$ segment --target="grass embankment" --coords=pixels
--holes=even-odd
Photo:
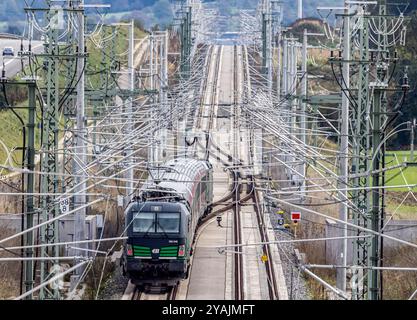
[[[20,121],[12,111],[8,110],[0,112],[0,122],[3,124],[0,128],[0,165],[9,166],[16,166],[21,164],[22,156],[22,152],[21,148],[23,144],[23,129]],[[26,125],[28,121],[28,109],[15,109],[15,111],[21,118]],[[38,149],[40,145],[40,131],[37,125],[35,128],[35,145]],[[24,102],[17,105],[18,108],[28,107],[28,102]],[[8,173],[7,169],[0,168],[0,175],[4,175]],[[37,123],[40,116],[40,110],[35,120]],[[26,140],[28,137],[26,128]]]
[[[403,219],[408,219],[412,220],[417,219],[417,201],[413,194],[409,194],[409,191],[417,192],[417,187],[408,188],[406,187],[398,187],[396,186],[417,185],[417,167],[410,166],[390,170],[386,172],[385,177],[387,189],[386,190],[386,211],[388,215],[394,215],[394,220]],[[386,163],[385,167],[390,167],[402,164],[406,162],[412,162],[410,151],[387,151],[385,159]],[[324,140],[320,139],[321,141],[322,147],[330,150],[336,150],[337,145],[327,139],[323,145]],[[338,209],[336,205],[332,206],[327,206],[326,212],[337,217],[338,213]],[[310,178],[320,178],[320,175],[311,168],[309,168],[306,175]],[[335,173],[336,168],[330,163],[322,161],[319,161],[319,163]],[[327,156],[332,156],[331,152],[325,152]],[[414,157],[415,162],[417,159],[417,150]]]
[[[103,70],[103,65],[110,65],[111,61],[110,48],[114,45],[115,48],[116,60],[120,61],[122,66],[127,66],[128,57],[127,52],[129,46],[128,39],[128,26],[120,26],[116,28],[115,37],[104,44],[107,50],[103,51],[103,48],[98,47],[90,40],[87,41],[87,47],[89,51],[89,56],[87,61],[88,71],[91,74],[90,79],[95,88],[100,81],[100,76],[99,72]],[[145,38],[146,32],[136,27],[134,32],[135,44],[139,43],[137,39]],[[111,36],[112,29],[106,28],[104,38]]]
[[[21,122],[12,111],[7,109],[0,111],[0,120],[2,124],[0,128],[0,165],[11,166],[17,166],[21,165],[22,153],[21,149],[23,145],[23,131]],[[99,81],[100,74],[93,74],[102,70],[103,65],[102,62],[102,49],[95,47],[90,39],[87,43],[87,47],[89,50],[89,56],[87,60],[88,71],[91,75],[87,84],[91,81],[95,86]],[[115,54],[120,55],[128,50],[127,31],[127,27],[119,27],[115,39]],[[28,102],[24,101],[15,105],[15,111],[22,119],[26,126],[28,119],[28,109],[19,109],[28,106]],[[39,120],[41,117],[40,108],[37,108],[35,145],[38,150],[41,143],[40,139]],[[135,28],[135,39],[143,38],[146,34],[138,28]],[[61,72],[60,83],[64,87],[66,72]],[[4,175],[10,172],[0,168],[0,175]],[[123,61],[127,59],[127,55],[117,58]],[[105,63],[110,63],[110,58],[106,57]],[[26,74],[30,74],[29,67],[26,67]],[[15,79],[20,79],[22,75],[18,74]],[[87,103],[87,111],[91,111]],[[41,65],[43,60],[39,60]],[[59,134],[62,138],[63,133]],[[63,123],[60,127],[63,128]],[[11,100],[9,95],[9,100]]]
[[[409,166],[409,167],[395,169],[391,170],[386,173],[386,185],[392,187],[396,186],[411,185],[417,185],[417,167],[413,167]],[[387,151],[386,158],[386,166],[388,167],[397,165],[401,164],[405,162],[412,162],[410,154],[410,151]],[[402,188],[393,188],[392,191],[401,192],[406,192],[411,189],[404,187]],[[417,151],[414,156],[414,162],[417,158]],[[413,187],[412,191],[417,191],[417,187]]]
[[[0,300],[10,299],[11,298],[19,295],[20,274],[21,268],[21,263],[16,261],[11,262],[7,261],[8,262],[0,262]],[[14,231],[4,226],[0,226],[0,233],[2,238],[5,238],[14,234]],[[20,246],[19,238],[15,238],[8,242],[6,246]],[[0,258],[10,257],[10,253],[4,251],[0,251]]]
[[[386,205],[386,210],[388,214],[393,215],[393,219],[398,220],[402,219],[413,220],[417,220],[417,195],[415,195],[417,187],[402,187],[400,188],[392,188],[387,190]],[[417,185],[417,167],[410,166],[408,167],[399,168],[391,170],[386,173],[386,185],[390,187],[410,185]],[[407,162],[412,162],[410,151],[388,151],[386,155],[386,167],[393,166]],[[417,152],[414,157],[415,162],[417,158]]]

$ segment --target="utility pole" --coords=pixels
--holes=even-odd
[[[262,61],[263,67],[263,73],[266,78],[269,96],[273,95],[272,94],[272,37],[272,33],[271,4],[270,0],[264,0],[263,4],[262,15],[262,46],[263,48],[262,53],[263,63]]]
[[[358,266],[353,270],[352,279],[352,299],[361,299],[378,300],[382,298],[382,271],[377,268],[382,267],[383,255],[383,238],[377,234],[381,232],[385,217],[384,209],[385,179],[385,132],[389,123],[387,109],[387,92],[389,88],[389,70],[391,59],[390,47],[395,47],[388,40],[388,25],[393,25],[403,18],[387,14],[386,0],[378,0],[378,15],[374,15],[366,10],[369,2],[354,3],[356,13],[351,14],[356,18],[358,28],[355,35],[349,35],[358,39],[355,56],[359,60],[347,60],[349,51],[343,54],[346,69],[349,62],[357,68],[353,89],[345,92],[351,99],[355,101],[355,105],[348,117],[353,120],[352,129],[354,136],[352,140],[352,178],[350,182],[356,190],[352,192],[352,199],[353,205],[351,210],[354,224],[363,227],[371,229],[373,233],[356,230],[357,239],[353,244],[353,265]],[[370,20],[378,26],[370,29]],[[350,12],[345,18],[345,25],[350,16]],[[400,88],[405,92],[408,86]],[[353,50],[350,50],[351,59]]]
[[[281,101],[285,98],[288,93],[288,59],[289,55],[288,50],[289,50],[288,41],[286,37],[284,35],[283,42],[283,60],[282,65],[283,63],[282,72],[282,84],[281,91],[282,89],[281,96],[282,97]],[[284,110],[284,119],[285,125],[289,126],[290,120],[289,122],[290,117],[288,107],[289,104],[287,100],[284,101],[285,107],[283,108]],[[288,176],[289,169],[285,166],[286,176]],[[287,160],[287,156],[285,153],[283,161],[286,162]]]
[[[189,80],[191,73],[191,66],[192,56],[195,51],[193,48],[194,42],[193,35],[195,35],[192,29],[194,16],[194,8],[199,5],[200,1],[186,0],[176,0],[179,8],[176,12],[176,19],[179,23],[181,43],[180,44],[181,48],[180,59],[180,83]],[[182,128],[185,122],[179,121],[180,117],[179,114],[176,120],[174,120],[176,132],[174,134],[174,158],[177,158],[178,154],[178,147],[183,145],[184,136],[182,132],[186,130]]]
[[[352,160],[352,174],[366,173],[369,168],[369,152],[370,148],[369,129],[370,125],[366,114],[369,101],[369,79],[368,64],[363,63],[358,66],[359,72],[356,78],[357,96],[357,101],[356,112],[352,117],[354,121],[353,125],[355,137],[353,148],[355,156]],[[366,232],[357,230],[355,235],[359,237],[354,243],[353,264],[360,268],[355,269],[352,276],[354,280],[352,284],[352,299],[360,299],[364,298],[368,288],[367,274],[365,269],[368,265],[368,249],[370,246],[369,239]],[[369,201],[369,192],[370,182],[369,176],[359,176],[353,180],[355,187],[360,189],[353,192],[353,197],[356,208],[353,212],[353,224],[368,227]],[[364,6],[359,6],[357,13],[362,19],[358,34],[359,45],[358,52],[359,61],[369,61],[370,56],[369,51],[369,23],[368,18],[365,14],[365,10]]]
[[[342,94],[341,130],[340,151],[340,173],[339,182],[340,194],[343,200],[347,199],[348,195],[347,189],[349,184],[349,128],[350,114],[349,112],[350,102],[348,98],[350,86],[350,58],[351,54],[350,37],[350,24],[349,7],[345,0],[345,5],[343,35],[343,62],[342,66],[343,78],[342,90],[345,90]],[[347,226],[345,223],[340,230],[341,234],[344,238],[341,249],[337,257],[337,263],[343,267],[337,269],[336,278],[336,287],[346,293],[347,255]],[[339,210],[339,219],[346,222],[348,221],[348,208],[346,203],[342,200]]]
[[[276,42],[277,50],[277,61],[276,82],[276,88],[277,92],[278,102],[281,100],[281,92],[282,70],[282,34],[283,30],[282,26],[283,14],[283,7],[281,3],[280,2],[276,2],[276,3],[278,7],[277,28],[277,44]]]
[[[77,86],[76,115],[77,134],[76,137],[77,155],[78,161],[74,161],[74,173],[77,175],[74,202],[76,207],[83,207],[87,202],[86,196],[87,178],[85,171],[84,171],[87,164],[87,136],[85,108],[85,59],[85,19],[83,7],[84,5],[84,0],[78,0],[77,28],[78,30],[77,37],[78,49],[77,76],[78,82]],[[74,213],[74,241],[81,241],[85,240],[85,234],[84,230],[85,226],[86,208],[81,208]],[[77,282],[84,268],[77,268],[70,280],[72,288]],[[82,256],[86,254],[81,250],[75,250],[76,256]],[[76,260],[75,265],[81,261]],[[76,247],[83,247],[81,244]]]
[[[181,72],[181,76],[186,80],[189,78],[190,74],[191,63],[190,58],[191,58],[192,40],[192,23],[193,15],[192,4],[190,0],[181,0],[181,16],[180,20],[181,40],[181,67],[180,65]]]
[[[410,162],[414,162],[414,152],[415,144],[414,146],[415,136],[416,120],[414,117],[411,127],[411,139]]]
[[[166,151],[167,131],[166,127],[162,124],[167,120],[168,114],[167,105],[168,107],[168,97],[167,93],[168,85],[168,52],[169,42],[168,31],[158,32],[159,42],[159,61],[160,59],[159,68],[159,118],[161,123],[157,126],[161,128],[160,141],[158,148],[158,161],[162,161],[166,155]]]
[[[59,166],[57,150],[59,149],[59,104],[60,96],[59,73],[59,46],[58,31],[63,28],[60,24],[60,10],[53,5],[53,1],[47,0],[46,20],[50,26],[47,33],[46,54],[47,71],[46,98],[46,105],[43,106],[43,118],[42,163],[41,170],[52,175],[41,175],[41,193],[46,195],[41,197],[42,216],[42,220],[46,221],[59,215],[59,207],[55,195],[58,191],[59,177],[55,174],[59,172]],[[53,244],[59,242],[58,233],[59,227],[57,220],[40,228],[40,240],[41,244]],[[46,282],[52,270],[60,269],[58,260],[46,261],[40,261],[40,283]],[[52,290],[44,287],[40,290],[39,297],[41,300],[46,299],[59,299],[59,291],[56,285]],[[53,245],[51,247],[41,247],[41,257],[55,257],[59,256],[59,248]]]
[[[369,85],[373,88],[372,119],[373,123],[372,130],[372,168],[373,172],[372,177],[372,199],[371,222],[371,227],[373,231],[380,232],[382,226],[384,221],[384,195],[385,191],[381,186],[381,181],[384,181],[384,172],[379,171],[384,168],[385,142],[382,140],[385,135],[386,128],[383,124],[387,119],[387,91],[389,84],[389,79],[388,70],[386,66],[390,64],[389,57],[387,53],[388,38],[387,33],[387,11],[386,0],[379,0],[379,13],[378,18],[380,32],[377,37],[378,43],[376,56],[375,77],[375,81]],[[368,278],[369,284],[368,299],[373,300],[377,300],[381,299],[382,291],[382,271],[374,269],[381,266],[382,256],[381,236],[373,235],[371,241],[370,254],[368,263],[370,267]]]
[[[288,91],[288,86],[287,88],[288,80],[287,82],[288,70],[288,42],[286,38],[287,37],[284,37],[283,42],[283,50],[282,69],[282,77],[281,96],[284,97],[287,95]]]
[[[22,174],[22,191],[27,194],[23,197],[22,210],[24,212],[23,217],[22,231],[34,227],[35,207],[34,195],[35,191],[35,156],[36,152],[35,147],[35,131],[36,109],[36,84],[35,79],[31,78],[21,81],[10,81],[5,76],[5,70],[3,70],[0,82],[4,87],[6,84],[19,85],[23,85],[27,87],[28,91],[28,119],[26,124],[22,122],[22,125],[25,125],[27,137],[26,141],[24,140],[23,150],[24,158],[23,156],[24,169],[28,171]],[[34,231],[29,231],[23,235],[23,240],[22,245],[26,247],[22,250],[23,256],[28,259],[22,262],[22,284],[21,282],[22,293],[32,290],[34,286],[34,260],[32,260],[34,256]],[[32,51],[26,52],[21,51],[20,54],[27,57],[32,56]],[[30,294],[24,299],[29,300],[33,299],[33,294]],[[14,107],[10,105],[6,107],[13,109]]]
[[[303,17],[303,0],[298,0],[298,19],[302,19]]]
[[[284,114],[285,123],[291,136],[296,133],[297,109],[298,102],[295,98],[296,93],[297,71],[297,61],[298,49],[296,40],[291,34],[290,37],[284,37],[283,42],[283,71],[282,75],[283,79],[282,84],[282,98],[284,99],[285,109],[284,107],[285,116]],[[287,155],[285,155],[284,160],[294,166],[294,156],[288,145]],[[294,181],[294,171],[286,167],[287,176],[289,180]]]
[[[155,54],[155,38],[153,32],[149,37],[150,55],[150,89],[154,91],[155,77],[155,72],[154,68],[155,60],[154,62]],[[149,136],[149,152],[148,159],[149,163],[151,166],[155,165],[155,149],[156,151],[155,141],[156,131],[154,131],[152,135]],[[156,126],[155,122],[154,124],[156,113],[152,107],[150,114],[150,115],[152,126],[154,129]]]
[[[28,98],[28,118],[26,123],[21,122],[26,128],[26,141],[24,138],[23,153],[23,161],[24,169],[28,171],[23,173],[21,182],[23,187],[21,191],[27,193],[23,198],[22,209],[23,217],[22,231],[30,229],[34,226],[35,208],[34,194],[35,192],[35,156],[36,152],[35,145],[36,101],[36,81],[33,77],[20,81],[10,80],[6,78],[4,69],[0,79],[0,83],[6,88],[6,84],[19,85],[27,86]],[[22,273],[21,294],[33,290],[35,280],[34,275],[34,247],[35,241],[34,230],[24,233],[22,245],[26,247],[22,250],[22,255],[28,260],[22,261]],[[33,55],[32,51],[24,52],[23,47],[19,53],[22,57],[30,57]],[[33,300],[33,294],[28,294],[25,299],[28,300]],[[13,110],[13,106],[8,105],[7,107]]]
[[[28,81],[28,119],[27,130],[28,134],[27,149],[27,160],[26,167],[28,171],[26,175],[26,183],[25,181],[27,195],[26,199],[25,222],[24,226],[26,230],[34,226],[35,209],[34,196],[33,197],[34,189],[35,152],[35,126],[36,104],[36,85],[34,81]],[[25,292],[32,290],[34,286],[34,267],[33,260],[29,260],[24,262],[24,276]],[[31,259],[34,255],[34,251],[32,247],[34,244],[34,232],[31,231],[26,234],[24,244],[28,247],[25,251],[25,257]],[[34,299],[32,294],[25,298],[29,300]]]
[[[132,95],[135,88],[135,76],[134,55],[134,51],[135,47],[134,42],[134,21],[132,18],[129,28],[129,42],[128,63],[129,89],[132,93]],[[132,166],[133,158],[132,160],[133,148],[132,144],[127,150],[126,161],[129,168],[126,172],[126,204],[128,204],[132,198],[134,174],[134,171]],[[134,130],[133,121],[133,96],[131,96],[127,100],[127,106],[126,110],[127,116],[127,123],[126,127],[127,131],[127,135],[131,134]]]
[[[282,66],[282,34],[281,23],[279,26],[278,33],[277,38],[278,36],[277,45],[277,64],[276,81],[278,101],[278,103],[281,99],[281,82],[282,76],[281,78]]]
[[[289,84],[291,97],[290,102],[290,107],[289,109],[291,122],[290,123],[290,136],[292,137],[296,135],[297,129],[297,107],[298,103],[296,98],[297,78],[297,58],[298,54],[297,53],[298,49],[297,44],[293,36],[291,40],[290,63],[290,78],[291,80]],[[295,161],[294,152],[290,151],[291,155],[289,160],[292,165],[293,169],[297,169],[297,164],[296,166]],[[291,170],[290,175],[292,183],[295,183],[296,179],[298,181],[299,177],[296,177],[293,170]]]
[[[267,54],[266,58],[267,66],[268,92],[270,97],[272,97],[273,77],[272,78],[273,73],[273,69],[272,42],[272,15],[271,0],[266,0],[266,22],[267,28],[266,32],[267,48],[266,52]]]
[[[168,59],[169,49],[169,31],[167,30],[165,31],[164,40],[164,53],[163,60],[164,58],[163,75],[163,100],[162,104],[163,108],[163,114],[165,115],[164,119],[166,120],[168,117],[168,107],[169,103],[168,99],[169,79],[169,63]],[[166,154],[167,140],[167,128],[164,128],[163,141],[162,147],[164,151],[163,152],[163,156],[165,157],[167,153]]]
[[[45,222],[58,216],[61,212],[57,196],[60,190],[64,191],[66,186],[64,180],[60,175],[63,171],[61,171],[59,155],[59,141],[61,106],[65,110],[64,114],[66,118],[71,99],[70,95],[75,88],[68,87],[65,95],[61,95],[60,75],[79,75],[77,108],[82,107],[83,87],[84,82],[82,68],[85,57],[85,48],[81,38],[84,34],[84,19],[83,0],[65,1],[58,5],[53,0],[45,0],[46,7],[28,7],[24,10],[31,14],[35,12],[44,12],[45,31],[44,52],[32,55],[42,57],[44,62],[43,66],[45,83],[40,89],[42,94],[41,99],[43,103],[42,110],[42,132],[41,147],[39,152],[41,160],[40,170],[43,174],[39,177],[40,188],[39,207],[41,211],[40,220]],[[55,274],[60,272],[59,260],[54,258],[60,256],[60,248],[55,245],[59,240],[59,224],[58,219],[39,228],[39,241],[43,246],[39,250],[39,263],[33,262],[34,270],[33,278],[35,282],[45,283]],[[59,287],[56,285],[52,287],[44,286],[39,291],[39,299],[60,299]],[[76,29],[71,26],[65,26],[70,14],[73,19],[74,23],[78,25],[79,32],[76,41],[72,31]],[[74,228],[74,239],[78,237],[83,240],[84,223],[80,229]],[[28,264],[27,273],[28,284],[26,288],[32,287],[30,269],[30,264]],[[85,149],[80,151],[77,144],[76,149],[79,154],[80,164],[86,154]],[[78,135],[86,134],[82,124],[77,128]],[[62,170],[66,162],[66,155],[65,150],[62,159]],[[82,219],[82,211],[80,216],[73,216],[74,220]],[[62,66],[67,66],[67,72],[62,72]],[[75,60],[80,69],[75,70]],[[27,225],[33,222],[30,216]],[[64,136],[64,150],[67,141]],[[30,99],[34,99],[34,95],[30,93]],[[31,207],[32,203],[27,202],[27,206]],[[31,25],[33,19],[29,18]],[[76,196],[74,200],[80,201]],[[28,242],[32,241],[29,236]],[[66,201],[70,199],[59,199]],[[86,192],[80,188],[81,192]]]
[[[306,111],[307,105],[306,101],[308,93],[308,66],[307,62],[308,54],[308,34],[307,29],[304,29],[303,34],[302,59],[301,74],[302,78],[301,85],[301,95],[300,99],[301,105],[301,115],[300,119],[301,139],[303,146],[306,146],[307,141],[306,136]],[[300,186],[301,192],[301,200],[304,201],[305,197],[306,175],[306,159],[305,154],[302,159],[301,170],[301,175],[302,181]]]

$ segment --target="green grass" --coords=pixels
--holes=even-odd
[[[104,61],[108,66],[110,63],[110,57],[108,56],[103,57],[103,50],[95,46],[90,40],[87,44],[89,51],[89,56],[87,60],[88,72],[92,74],[89,77],[92,84],[93,82],[93,87],[97,88],[100,83],[101,75],[97,73],[102,70]],[[106,45],[107,45],[109,49],[113,45],[113,41],[115,41],[115,48],[116,59],[122,63],[122,67],[127,65],[128,55],[121,55],[128,50],[128,27],[122,26],[116,29],[117,34],[114,40],[110,40]],[[135,28],[135,39],[140,39],[145,37],[146,33],[138,28]],[[106,54],[109,55],[111,50],[106,48]],[[110,29],[106,31],[106,36],[110,35]],[[87,81],[87,87],[90,81]]]
[[[117,55],[124,53],[128,48],[128,31],[127,26],[121,26],[117,28],[117,33],[115,39],[107,42],[108,47],[112,45],[112,41],[115,41],[115,45],[116,49],[115,51]],[[90,68],[95,68],[100,69],[102,61],[102,49],[97,47],[89,40],[87,44],[89,51],[88,63],[90,66]],[[146,36],[145,32],[139,29],[140,28],[135,28],[135,39],[140,39]],[[116,58],[123,60],[127,63],[127,55],[120,57]],[[110,30],[106,30],[106,36],[110,35]],[[110,60],[108,57],[106,60],[107,64]]]
[[[409,195],[406,201],[400,206],[401,203],[409,188],[405,187],[406,188],[393,188],[387,190],[386,210],[388,214],[395,214],[394,219],[396,220],[400,219],[415,220],[417,219],[417,205],[412,197]],[[417,167],[405,167],[407,168],[402,168],[391,170],[386,173],[387,186],[397,186],[411,184],[417,184]],[[411,162],[410,151],[387,151],[386,156],[386,167],[392,166],[406,162]],[[415,186],[412,191],[417,191]]]
[[[16,166],[21,164],[22,154],[21,150],[13,150],[14,148],[23,146],[23,132],[21,123],[13,112],[9,110],[0,111],[0,123],[2,123],[0,130],[0,165],[10,166],[8,162],[6,163],[8,156],[8,152],[10,152],[11,165]],[[19,114],[25,124],[28,122],[28,109],[15,109],[16,113]],[[37,149],[40,145],[40,133],[36,126],[35,131],[35,143]],[[17,107],[27,107],[27,102],[24,102],[17,105]],[[1,175],[7,174],[9,172],[0,168]],[[6,150],[5,146],[7,147],[8,151]],[[26,134],[26,140],[27,138],[27,132]]]
[[[400,168],[392,170],[386,172],[386,176],[387,186],[397,186],[411,184],[417,184],[417,167],[409,167],[405,168]],[[387,151],[386,160],[386,167],[394,166],[400,164],[404,162],[411,162],[410,155],[410,151]],[[409,190],[406,186],[405,188],[393,188],[388,190],[400,192],[405,192]],[[417,192],[417,186],[412,190]],[[417,151],[415,157],[415,159],[417,155]]]
[[[417,220],[417,206],[415,206],[403,204],[400,206],[399,205],[401,202],[397,200],[389,200],[387,201],[386,212],[389,214],[394,214],[395,212],[394,220],[398,220],[402,219],[409,220]]]

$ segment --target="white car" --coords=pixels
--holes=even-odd
[[[14,58],[14,49],[11,47],[5,47],[3,50],[3,56],[13,56]]]

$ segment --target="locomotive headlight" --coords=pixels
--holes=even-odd
[[[178,257],[184,257],[185,255],[185,245],[180,245],[178,251]]]
[[[127,256],[133,256],[133,250],[132,245],[128,244],[127,243],[126,248]]]

